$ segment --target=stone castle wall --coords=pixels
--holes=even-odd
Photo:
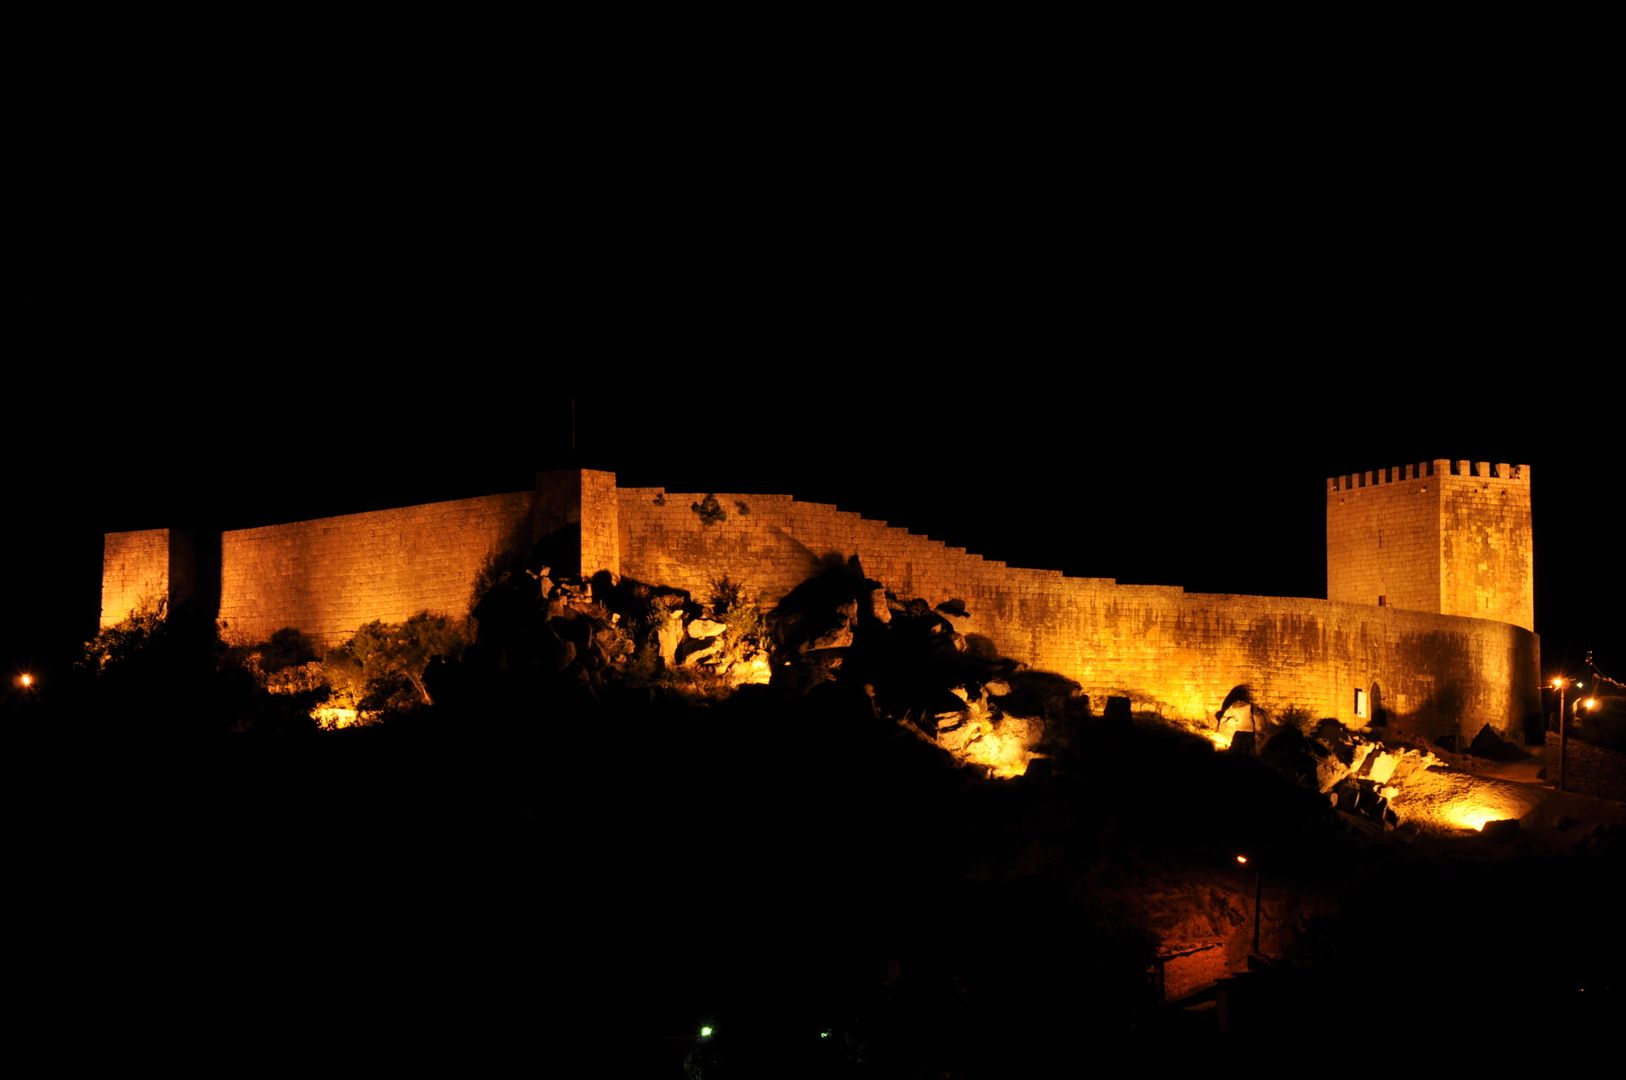
[[[1528,466],[1440,459],[1331,478],[1327,493],[1327,543],[1328,597],[1333,600],[1495,620],[1534,630],[1530,471]]]
[[[489,557],[526,528],[532,511],[532,492],[522,492],[226,532],[222,535],[220,619],[226,624],[227,639],[236,642],[262,641],[278,628],[294,626],[326,645],[338,644],[371,619],[397,623],[422,610],[464,615],[468,611],[475,579]]]
[[[1539,709],[1537,638],[1527,630],[1501,623],[1373,605],[1306,599],[1187,593],[1178,587],[1120,585],[1109,579],[1069,578],[1055,571],[1015,568],[836,507],[779,496],[716,494],[727,520],[705,525],[693,507],[705,494],[625,487],[619,513],[622,571],[635,578],[677,585],[704,599],[720,576],[744,583],[770,604],[829,560],[858,556],[864,572],[902,596],[964,600],[970,615],[953,621],[962,632],[987,637],[1001,653],[1076,680],[1095,702],[1109,695],[1129,696],[1138,708],[1189,721],[1210,719],[1234,685],[1248,683],[1258,704],[1279,714],[1290,707],[1360,725],[1370,720],[1375,698],[1395,721],[1435,735],[1460,730],[1471,737],[1484,723],[1513,734]],[[1366,717],[1356,716],[1356,689],[1368,694]]]
[[[170,532],[167,528],[107,534],[104,538],[101,627],[112,626],[143,606],[154,606],[168,597]]]
[[[1461,461],[1455,472],[1441,477],[1442,505],[1441,519],[1442,609],[1444,613],[1501,621],[1534,630],[1533,548],[1529,467],[1497,464]]]
[[[964,633],[984,636],[1002,653],[1076,680],[1094,701],[1117,694],[1170,718],[1209,720],[1233,685],[1250,684],[1258,704],[1277,713],[1292,708],[1361,725],[1378,703],[1397,721],[1437,735],[1457,729],[1471,736],[1484,722],[1511,734],[1539,710],[1537,639],[1529,630],[1503,622],[1374,603],[1381,592],[1360,601],[1189,594],[1177,587],[1135,586],[1007,565],[855,513],[782,495],[716,494],[724,519],[707,524],[695,508],[707,494],[618,487],[612,472],[544,474],[533,491],[226,532],[220,538],[220,615],[232,640],[254,641],[290,625],[332,645],[369,620],[401,621],[420,609],[465,615],[476,575],[494,552],[558,530],[572,530],[584,576],[601,569],[685,589],[704,600],[721,577],[745,584],[769,607],[828,560],[858,557],[865,573],[902,596],[963,600],[971,614],[955,622]],[[166,586],[169,535],[155,531],[107,535],[104,556],[103,625],[119,621],[143,594]],[[1341,580],[1341,588],[1434,588],[1426,583],[1395,586],[1383,555]],[[1372,485],[1401,510],[1424,504],[1410,493],[1426,476]],[[1378,499],[1351,499],[1350,520],[1388,521]],[[1420,535],[1404,541],[1415,552],[1425,543],[1432,511],[1398,516]],[[1443,505],[1469,507],[1480,497],[1468,482]],[[1367,717],[1357,716],[1356,690],[1368,695]],[[1361,550],[1353,542],[1340,548],[1354,565]]]
[[[1626,755],[1570,736],[1564,740],[1564,790],[1626,803]],[[1549,730],[1545,735],[1547,781],[1556,785],[1559,771],[1559,734]]]
[[[224,532],[220,536],[220,619],[230,642],[256,642],[285,627],[297,627],[325,645],[337,644],[370,620],[401,621],[422,610],[462,614],[467,612],[475,579],[490,555],[527,527],[532,511],[533,493],[522,492]],[[109,534],[105,537],[101,626],[122,621],[143,598],[164,596],[169,584],[169,530]]]
[[[1327,594],[1331,600],[1370,605],[1380,604],[1415,611],[1436,612],[1440,611],[1440,536],[1439,489],[1432,463],[1366,472],[1330,480],[1327,501]]]

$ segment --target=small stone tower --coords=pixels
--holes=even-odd
[[[1500,463],[1437,460],[1329,478],[1327,492],[1327,597],[1331,600],[1495,620],[1534,631],[1530,467]]]

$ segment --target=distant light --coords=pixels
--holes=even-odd
[[[827,1039],[831,1036],[832,1032],[828,1030],[824,1030],[819,1033],[819,1037],[822,1039]]]
[[[1243,854],[1239,854],[1235,856],[1236,863],[1243,865],[1246,865],[1249,861],[1247,856]]]
[[[1584,682],[1577,681],[1574,685],[1578,688],[1584,688]]]
[[[1563,678],[1555,678],[1552,683],[1553,688],[1560,688],[1563,684]]]
[[[21,685],[25,688],[28,688],[32,686],[34,681],[33,675],[24,673],[26,674],[21,675],[19,680]]]
[[[714,1030],[712,1026],[708,1025],[703,1025],[700,1029],[700,1038],[705,1039],[712,1037]]]
[[[1593,710],[1597,708],[1598,700],[1594,697],[1589,697],[1583,701],[1586,709]]]

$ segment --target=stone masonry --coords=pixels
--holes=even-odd
[[[864,572],[901,596],[963,600],[970,614],[954,621],[964,634],[984,636],[1001,653],[1075,680],[1094,701],[1123,694],[1139,709],[1185,720],[1209,720],[1232,687],[1246,682],[1267,711],[1296,709],[1364,726],[1378,701],[1392,721],[1429,734],[1474,733],[1485,723],[1512,735],[1539,710],[1538,640],[1532,631],[1528,467],[1441,461],[1331,479],[1328,488],[1328,600],[1187,593],[1178,587],[1136,586],[1008,565],[834,506],[778,495],[714,493],[727,518],[707,524],[693,507],[709,494],[619,487],[613,473],[585,470],[541,474],[531,491],[221,533],[220,616],[232,641],[260,641],[282,626],[296,627],[327,644],[337,643],[370,618],[399,621],[420,610],[466,615],[475,577],[494,553],[547,536],[568,542],[571,562],[561,572],[609,572],[686,589],[703,600],[723,576],[745,585],[768,607],[830,559],[860,558]],[[164,529],[105,537],[102,623],[107,626],[168,585],[170,537]]]
[[[1496,620],[1534,631],[1530,468],[1500,463],[1437,460],[1331,478],[1327,493],[1328,597],[1334,600]]]

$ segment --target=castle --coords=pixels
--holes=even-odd
[[[1170,719],[1210,722],[1232,687],[1247,684],[1255,704],[1269,711],[1297,710],[1357,726],[1386,721],[1433,736],[1457,732],[1470,737],[1486,724],[1514,736],[1539,712],[1539,642],[1533,631],[1530,471],[1527,466],[1440,460],[1329,478],[1327,482],[1327,599],[1202,594],[1010,566],[858,514],[784,495],[679,493],[619,485],[614,473],[585,469],[541,473],[533,490],[224,532],[159,529],[105,535],[101,625],[117,624],[145,600],[200,601],[216,611],[228,640],[253,643],[291,626],[330,646],[371,620],[400,621],[421,610],[465,615],[476,577],[494,552],[544,541],[552,546],[555,573],[589,575],[602,570],[709,596],[712,582],[725,576],[751,586],[768,606],[814,572],[828,555],[858,556],[866,574],[901,596],[963,600],[969,615],[955,619],[957,630],[987,638],[1001,653],[1077,681],[1093,701],[1116,695]]]

